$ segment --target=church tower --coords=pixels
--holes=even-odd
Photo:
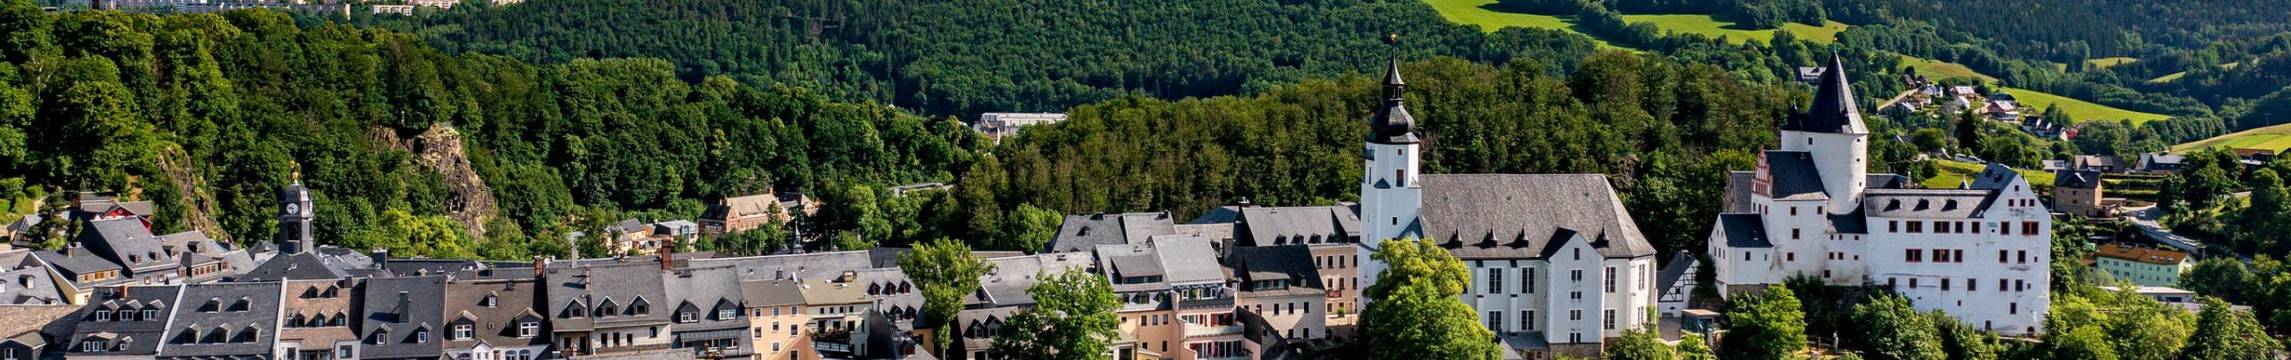
[[[1782,150],[1809,152],[1822,178],[1824,187],[1829,198],[1826,211],[1831,214],[1847,214],[1858,208],[1868,180],[1867,150],[1869,133],[1863,122],[1839,55],[1833,53],[1818,82],[1813,102],[1806,113],[1793,116],[1781,126]]]
[[[1364,226],[1361,247],[1356,255],[1360,269],[1359,278],[1362,289],[1372,285],[1385,266],[1370,257],[1383,241],[1419,235],[1416,225],[1421,205],[1422,189],[1419,180],[1420,141],[1413,133],[1413,120],[1403,105],[1405,84],[1401,78],[1399,65],[1396,56],[1389,65],[1383,89],[1383,102],[1370,119],[1370,133],[1366,141],[1363,155],[1366,169],[1360,191],[1360,218]]]
[[[290,255],[312,250],[315,243],[312,237],[312,223],[315,211],[309,191],[299,179],[299,172],[297,172],[291,185],[281,190],[279,194],[279,201],[283,206],[279,219],[280,230],[276,240],[282,254]]]

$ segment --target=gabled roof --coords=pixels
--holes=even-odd
[[[159,350],[168,321],[164,318],[157,319],[139,318],[128,321],[85,321],[94,311],[111,309],[132,302],[144,308],[158,310],[162,314],[173,315],[168,309],[179,307],[177,295],[182,291],[182,286],[127,286],[123,287],[96,287],[88,298],[91,305],[72,315],[82,320],[77,323],[67,344],[76,344],[68,349],[75,354],[83,354],[76,345],[89,338],[110,340],[115,350],[104,352],[103,355],[126,355],[130,356],[153,355]],[[123,345],[118,340],[127,340]]]
[[[667,292],[665,304],[692,304],[699,313],[697,323],[683,323],[673,326],[672,330],[680,333],[689,331],[729,329],[746,327],[747,319],[735,316],[729,319],[716,319],[718,305],[728,303],[735,309],[744,301],[744,293],[738,275],[732,266],[690,268],[662,274]],[[735,311],[735,315],[746,313],[743,311]]]
[[[742,296],[749,306],[771,306],[800,305],[804,303],[800,290],[800,284],[793,280],[777,279],[770,280],[754,280],[742,281],[740,285]]]
[[[28,305],[63,304],[68,302],[63,296],[53,277],[49,274],[45,264],[34,259],[32,250],[17,249],[0,253],[0,304],[15,305],[19,304]]]
[[[68,249],[69,254],[46,250],[35,251],[33,255],[40,260],[70,274],[87,274],[100,271],[113,270],[121,270],[118,265],[100,257],[90,254],[86,249]],[[120,277],[126,277],[123,273]]]
[[[371,263],[359,264],[347,257],[322,255],[323,251],[277,255],[234,279],[234,281],[275,281],[287,279],[336,279],[374,274],[376,270],[371,267]]]
[[[443,355],[446,317],[443,310],[446,277],[442,276],[376,278],[369,280],[364,291],[359,335],[362,343],[360,357],[365,358],[434,358]],[[426,342],[418,341],[416,331],[429,331]],[[382,344],[375,345],[377,336]]]
[[[184,285],[181,298],[185,301],[200,304],[212,300],[221,302],[223,308],[209,311],[201,306],[176,306],[161,352],[169,356],[251,356],[268,355],[276,339],[281,309],[282,284],[278,282],[254,283],[217,283]],[[211,331],[226,331],[227,341],[219,343],[195,342],[186,344],[180,336],[191,329],[198,329],[202,338]]]
[[[1868,217],[1934,219],[1966,219],[1983,217],[1985,210],[1994,200],[1996,191],[1990,190],[1964,189],[1871,189],[1865,194],[1862,210]]]
[[[1726,246],[1730,248],[1772,248],[1773,244],[1765,232],[1763,217],[1754,213],[1731,213],[1720,215],[1718,232],[1723,235]]]
[[[721,203],[712,206],[702,215],[702,219],[717,221],[769,216],[779,213],[779,201],[775,195],[767,192],[767,193],[725,198]]]
[[[1305,245],[1283,245],[1279,246],[1235,247],[1223,261],[1236,285],[1232,286],[1243,296],[1283,296],[1303,294],[1321,294],[1323,287],[1318,270],[1315,266],[1309,247]],[[1287,281],[1287,287],[1275,288],[1259,287],[1258,281]]]
[[[81,237],[81,242],[92,241],[101,243],[87,244],[85,247],[128,269],[146,269],[169,267],[175,264],[175,259],[165,256],[157,236],[152,234],[142,220],[133,218],[116,218],[118,219],[96,220],[87,223],[89,227],[86,231],[94,235]]]
[[[550,314],[555,315],[568,304],[577,301],[593,309],[608,300],[622,306],[634,305],[640,299],[648,303],[649,308],[646,314],[619,314],[605,315],[592,312],[581,320],[600,329],[621,326],[648,326],[666,323],[670,310],[666,292],[660,277],[659,264],[653,260],[616,263],[550,265],[545,271],[550,288],[547,292]]]
[[[1461,258],[1537,258],[1554,234],[1563,231],[1581,232],[1605,258],[1652,256],[1655,252],[1625,209],[1604,175],[1592,174],[1510,174],[1432,175],[1421,175],[1423,190],[1420,234],[1443,243],[1457,244],[1449,250]]]
[[[1999,163],[1991,162],[1979,173],[1974,176],[1971,189],[1996,190],[2001,189],[2013,183],[2020,175],[2010,167]]]
[[[1302,243],[1350,243],[1361,235],[1361,226],[1358,214],[1349,207],[1337,206],[1307,206],[1303,207],[1247,207],[1238,209],[1236,238],[1248,246]]]
[[[1027,291],[1042,275],[1048,275],[1076,269],[1086,270],[1093,262],[1090,254],[1076,253],[1052,253],[1024,256],[987,259],[995,268],[981,278],[981,289],[965,299],[965,304],[983,304],[992,307],[1032,305],[1034,301]]]
[[[450,333],[438,334],[446,349],[464,349],[475,346],[480,340],[495,347],[546,345],[550,343],[548,323],[540,315],[547,311],[540,307],[542,286],[531,277],[517,279],[452,280],[446,284],[442,311],[456,318],[466,318],[473,323],[474,338],[465,340],[449,340]],[[519,319],[526,316],[538,317],[533,320],[541,325],[537,335],[529,338],[518,338]],[[492,306],[487,306],[485,300],[489,297],[493,298]]]

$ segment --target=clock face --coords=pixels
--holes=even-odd
[[[299,204],[287,204],[284,211],[288,214],[295,214],[299,213],[300,207],[299,209]]]

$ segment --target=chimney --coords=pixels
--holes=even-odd
[[[399,322],[404,322],[408,316],[406,313],[410,311],[412,300],[409,293],[405,291],[398,291],[398,301],[396,309],[393,312],[397,314],[397,318]]]
[[[67,247],[63,249],[62,254],[66,256],[66,257],[75,256],[82,250],[81,242],[73,241]]]
[[[544,275],[549,259],[543,256],[536,255],[532,257],[533,273],[535,278],[539,278]]]
[[[663,241],[663,246],[657,252],[662,270],[671,270],[673,267],[673,256],[677,242],[676,236],[666,237]]]

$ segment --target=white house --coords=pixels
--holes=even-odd
[[[1886,284],[1910,299],[1919,310],[1941,310],[1974,327],[2005,334],[2038,334],[2048,308],[2051,217],[2027,179],[2005,166],[1992,164],[1962,189],[1920,189],[1898,174],[1867,174],[1867,133],[1838,59],[1832,58],[1809,112],[1787,120],[1781,128],[1781,149],[1762,152],[1754,171],[1731,173],[1725,213],[1719,216],[1709,242],[1718,285],[1728,295],[1779,283],[1792,276],[1816,276],[1834,285]]]
[[[1470,266],[1472,283],[1460,299],[1475,309],[1482,321],[1516,351],[1538,358],[1548,354],[1597,354],[1603,342],[1657,321],[1650,316],[1657,298],[1655,249],[1643,237],[1603,174],[1474,174],[1430,175],[1418,173],[1420,149],[1411,118],[1402,104],[1403,85],[1396,62],[1388,72],[1383,105],[1374,115],[1365,155],[1366,174],[1361,185],[1360,219],[1364,235],[1358,256],[1361,289],[1372,285],[1385,266],[1370,257],[1384,240],[1414,237],[1433,239]]]

